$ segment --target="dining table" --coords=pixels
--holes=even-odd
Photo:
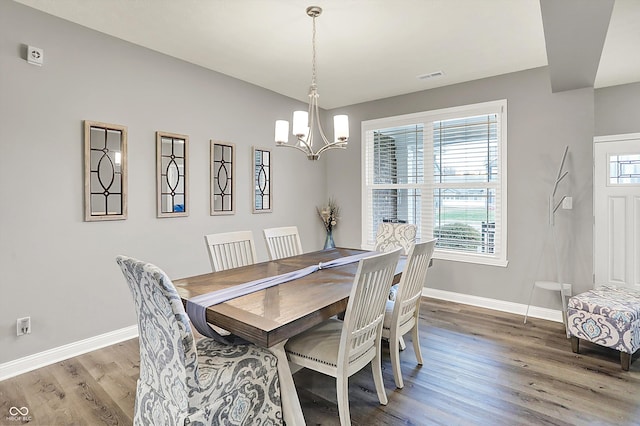
[[[346,310],[349,297],[357,270],[358,261],[344,265],[316,271],[306,276],[225,301],[206,308],[206,318],[207,322],[228,331],[234,335],[271,351],[277,358],[284,421],[289,425],[301,425],[305,423],[291,371],[284,347],[288,339]],[[185,305],[189,299],[256,280],[288,273],[313,265],[366,252],[366,250],[346,248],[332,248],[280,259],[174,280],[174,284]],[[397,266],[394,282],[398,281],[406,258],[402,257]]]

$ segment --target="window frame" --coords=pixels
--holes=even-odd
[[[435,187],[433,169],[434,160],[433,153],[434,144],[431,131],[433,122],[481,115],[498,114],[498,158],[499,182],[495,185],[488,182],[463,184],[469,186],[491,188],[495,186],[497,192],[496,199],[497,209],[495,213],[496,219],[496,242],[499,246],[498,253],[466,253],[436,248],[433,258],[439,259],[504,267],[508,266],[507,253],[507,99],[498,100],[389,117],[363,121],[361,125],[361,194],[362,198],[361,225],[362,249],[374,249],[374,243],[368,239],[373,218],[371,214],[370,197],[374,189],[384,189],[391,186],[396,189],[409,188],[418,188],[421,194],[420,234],[424,242],[434,234],[434,199],[433,195]],[[415,184],[373,184],[367,164],[373,156],[372,144],[368,144],[368,133],[382,129],[421,124],[423,127],[424,182]]]

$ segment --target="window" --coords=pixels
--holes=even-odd
[[[506,266],[506,100],[368,121],[362,123],[363,147],[363,248],[374,248],[376,230],[381,222],[414,223],[418,228],[418,239],[438,238],[435,257],[445,259]]]
[[[609,155],[609,185],[623,185],[636,184],[640,183],[640,155],[636,154],[616,155]]]

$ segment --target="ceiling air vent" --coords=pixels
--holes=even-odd
[[[419,75],[418,74],[417,79],[422,80],[429,79],[442,76],[445,74],[441,71],[436,71],[430,73]]]

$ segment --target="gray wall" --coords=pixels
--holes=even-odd
[[[640,132],[640,83],[629,84],[598,89],[595,92],[595,136],[601,136]]]
[[[311,162],[295,150],[276,149],[272,139],[275,119],[289,117],[292,111],[304,105],[280,95],[87,29],[7,0],[0,3],[0,363],[136,324],[134,310],[126,284],[113,258],[118,254],[126,254],[155,263],[175,278],[211,271],[203,234],[250,228],[254,233],[259,261],[268,259],[261,231],[264,227],[298,225],[305,252],[321,248],[325,234],[314,207],[326,201],[324,160],[333,158],[333,152],[318,162]],[[83,223],[83,119],[129,126],[129,218],[125,221]],[[159,130],[190,135],[190,217],[156,219],[155,182],[155,132]],[[235,142],[237,149],[237,214],[233,216],[209,216],[209,139]],[[251,214],[250,150],[252,145],[274,148],[274,212],[269,214]],[[25,62],[25,43],[44,48],[45,66],[38,67]],[[16,318],[31,315],[33,334],[16,338]]]
[[[330,129],[333,113],[349,113],[352,133],[347,151],[328,152],[318,163],[308,161],[297,151],[273,149],[275,165],[275,206],[272,214],[251,215],[250,145],[272,147],[274,119],[287,117],[300,103],[277,94],[84,28],[9,1],[0,1],[0,358],[1,363],[135,324],[135,316],[128,291],[113,258],[120,252],[156,263],[173,278],[210,271],[202,234],[250,228],[255,234],[260,261],[267,257],[261,234],[263,227],[295,224],[299,226],[305,252],[322,247],[323,231],[314,208],[334,195],[343,211],[334,237],[339,245],[357,247],[361,244],[361,217],[360,122],[364,120],[506,98],[508,102],[508,268],[437,261],[431,271],[429,286],[444,290],[525,304],[532,281],[556,276],[549,246],[545,246],[547,197],[565,144],[570,146],[568,179],[558,192],[574,196],[574,210],[559,212],[557,226],[567,278],[578,292],[592,287],[592,136],[640,131],[640,83],[598,90],[586,89],[552,94],[546,67],[337,109],[327,114],[325,128]],[[83,223],[82,119],[126,125],[129,129],[129,220],[100,223]],[[188,134],[191,142],[190,180],[191,214],[188,218],[159,219],[155,217],[155,134],[157,130]],[[209,217],[209,142],[212,138],[236,143],[239,168],[237,214],[229,217]],[[45,50],[45,65],[41,69],[25,62],[25,43]],[[34,334],[15,338],[15,319],[24,316],[32,316]],[[538,293],[533,304],[558,308],[555,294]]]
[[[551,94],[547,69],[540,68],[351,106],[339,111],[348,113],[352,123],[378,118],[501,99],[508,99],[508,268],[437,260],[431,270],[428,286],[454,292],[525,304],[534,279],[555,279],[555,268],[549,244],[545,247],[547,231],[547,200],[565,145],[569,145],[567,168],[570,172],[568,180],[563,182],[559,192],[573,196],[573,210],[559,212],[556,228],[561,240],[562,262],[568,265],[566,273],[567,281],[574,283],[575,291],[584,291],[592,286],[592,148],[594,113],[593,88]],[[340,240],[348,245],[359,246],[361,242],[361,177],[360,156],[361,128],[352,124],[349,150],[327,165],[327,186],[343,207],[343,225],[336,231]],[[560,308],[557,295],[550,292],[537,292],[534,304],[556,308]]]

